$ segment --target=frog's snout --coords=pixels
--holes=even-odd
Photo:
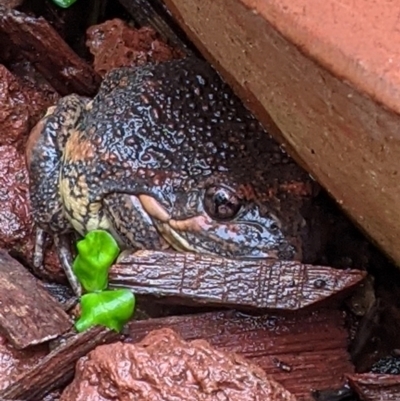
[[[288,244],[278,225],[273,218],[268,220],[269,224],[252,221],[242,221],[233,219],[229,221],[217,221],[204,212],[182,219],[174,219],[165,208],[154,198],[148,195],[139,195],[138,197],[144,210],[151,218],[160,235],[177,251],[201,253],[229,257],[256,259],[261,258],[277,258],[292,259],[294,248]]]

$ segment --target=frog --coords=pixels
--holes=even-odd
[[[311,242],[313,200],[320,190],[313,178],[289,156],[282,145],[274,139],[213,67],[203,59],[192,57],[135,67],[119,67],[107,73],[93,99],[73,94],[65,96],[47,110],[46,114],[31,131],[26,148],[26,163],[29,174],[30,199],[36,232],[34,266],[42,266],[45,238],[50,236],[56,245],[60,262],[74,291],[79,295],[82,290],[73,272],[71,238],[79,238],[94,230],[107,230],[116,240],[121,248],[133,251],[168,249],[179,252],[191,252],[229,258],[244,259],[269,258],[313,262],[319,250]]]

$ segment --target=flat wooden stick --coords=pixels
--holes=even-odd
[[[299,262],[287,262],[274,259],[267,259],[256,261],[245,260],[241,261],[186,253],[142,251],[123,255],[111,269],[109,277],[111,288],[129,288],[136,294],[177,298],[182,304],[186,302],[237,308],[249,308],[289,310],[297,310],[322,301],[357,285],[365,276],[365,272],[357,270],[341,270],[323,266],[306,265]]]

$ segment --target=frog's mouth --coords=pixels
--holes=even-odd
[[[171,218],[170,214],[167,211],[156,199],[148,195],[137,195],[143,208],[146,212],[153,220],[154,224],[162,237],[167,241],[170,246],[177,251],[182,252],[209,253],[207,250],[200,247],[191,245],[180,233],[181,232],[190,230],[193,231],[202,231],[202,217],[196,217],[181,221],[176,220]]]
[[[236,246],[230,248],[229,239],[225,237],[220,247],[214,247],[207,248],[206,241],[202,241],[201,238],[205,238],[207,233],[212,233],[215,229],[212,220],[205,214],[191,217],[181,220],[173,219],[163,205],[159,203],[156,199],[148,195],[137,195],[144,211],[149,215],[162,238],[174,249],[179,252],[189,252],[215,256],[228,255],[232,255]],[[278,258],[280,254],[288,245],[284,244],[281,249],[277,247],[267,248],[268,249],[247,248],[245,253],[240,245],[241,254],[236,253],[236,258]],[[243,243],[245,248],[246,237],[237,234],[237,230],[232,230],[231,235],[238,235],[239,240],[232,243]],[[213,249],[222,249],[226,247],[225,251],[218,255]],[[200,239],[195,241],[188,240],[189,237]],[[218,235],[215,235],[213,239],[217,241]],[[187,235],[190,232],[191,236]]]

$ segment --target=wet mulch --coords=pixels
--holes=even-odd
[[[79,0],[71,9],[61,10],[50,2],[20,1],[0,1],[0,129],[0,170],[1,174],[0,249],[0,398],[31,400],[77,399],[86,364],[109,351],[97,346],[111,343],[118,344],[121,364],[126,365],[123,355],[142,355],[148,344],[145,336],[153,332],[166,358],[176,355],[177,345],[169,350],[162,348],[166,343],[179,344],[184,356],[194,340],[207,340],[197,349],[193,344],[192,355],[205,351],[210,359],[208,372],[222,376],[224,362],[230,371],[247,366],[246,376],[250,382],[259,369],[266,382],[270,379],[271,400],[393,400],[400,398],[396,350],[400,345],[399,273],[342,215],[326,194],[321,197],[327,211],[327,223],[334,226],[327,251],[317,266],[291,262],[233,262],[216,258],[153,252],[126,255],[111,269],[110,286],[130,288],[138,295],[138,313],[121,334],[98,327],[77,335],[72,328],[75,300],[65,283],[52,243],[46,244],[45,271],[36,271],[32,265],[34,230],[28,196],[28,177],[24,157],[25,143],[30,131],[50,106],[62,96],[72,93],[88,96],[95,94],[104,75],[113,68],[162,62],[196,52],[176,26],[160,1],[100,2],[100,7],[87,6],[84,13]],[[108,379],[115,394],[123,389],[121,378],[113,382],[118,361],[110,353],[104,360],[104,369],[91,384],[92,393],[105,400],[114,395],[100,388]],[[198,377],[188,379],[189,385],[203,383],[203,388],[213,388],[198,369]],[[62,390],[73,380],[76,366],[79,374],[62,397]],[[77,33],[68,23],[77,20]],[[165,327],[174,332],[154,332]],[[213,387],[222,385],[214,376]],[[135,386],[133,378],[126,386]]]

